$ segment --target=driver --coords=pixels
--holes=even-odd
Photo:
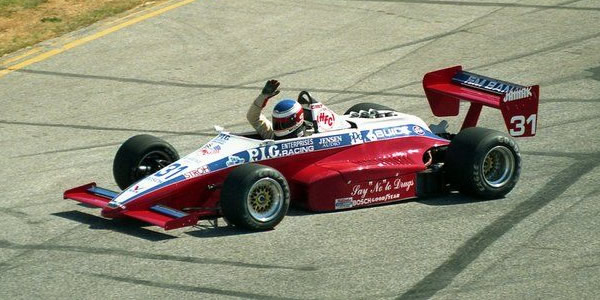
[[[290,99],[284,99],[279,101],[275,106],[272,113],[272,122],[267,119],[261,112],[266,105],[269,99],[275,96],[280,92],[278,88],[280,84],[277,80],[269,80],[266,83],[260,95],[254,100],[247,113],[247,118],[249,122],[255,129],[263,139],[273,139],[277,140],[304,136],[305,130],[303,110],[301,106],[297,101]]]

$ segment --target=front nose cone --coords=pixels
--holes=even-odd
[[[104,207],[101,212],[101,214],[103,217],[110,218],[115,218],[120,216],[124,208],[123,206],[115,205],[111,202],[108,206]]]

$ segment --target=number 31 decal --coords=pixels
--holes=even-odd
[[[525,116],[519,115],[513,116],[510,120],[510,124],[514,127],[509,130],[510,135],[516,137],[524,135],[535,135],[536,131],[536,121],[537,115],[533,114],[526,118]],[[527,130],[530,125],[531,134],[527,134]]]
[[[170,175],[163,179],[167,180],[172,177],[184,170],[189,166],[182,166],[178,163],[175,163],[161,170],[154,175],[158,177],[164,176],[170,173],[172,173]],[[174,173],[172,172],[175,171]]]

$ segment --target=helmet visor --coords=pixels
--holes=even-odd
[[[272,124],[273,122],[273,130],[278,131],[290,129],[297,127],[297,125],[303,122],[303,114],[302,109],[295,114],[287,117],[273,117]]]

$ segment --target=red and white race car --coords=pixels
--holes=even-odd
[[[418,117],[398,112],[379,104],[363,103],[352,106],[344,115],[338,115],[303,91],[297,99],[303,105],[306,125],[310,128],[308,136],[277,141],[260,139],[256,133],[233,134],[222,131],[198,150],[182,158],[167,142],[149,135],[138,135],[127,140],[118,150],[113,165],[114,177],[122,192],[110,191],[91,183],[65,191],[64,197],[102,208],[102,215],[108,218],[131,217],[168,229],[194,225],[201,219],[225,218],[234,225],[254,230],[272,229],[284,218],[291,201],[312,211],[330,211],[355,208],[457,191],[479,198],[499,198],[511,191],[519,179],[521,159],[517,145],[511,137],[533,136],[536,132],[539,87],[518,85],[463,71],[459,66],[427,73],[422,82],[431,108],[435,116],[458,116],[460,100],[471,102],[461,130],[458,134],[450,134],[434,126],[430,127]],[[510,135],[476,126],[482,106],[500,109]]]

